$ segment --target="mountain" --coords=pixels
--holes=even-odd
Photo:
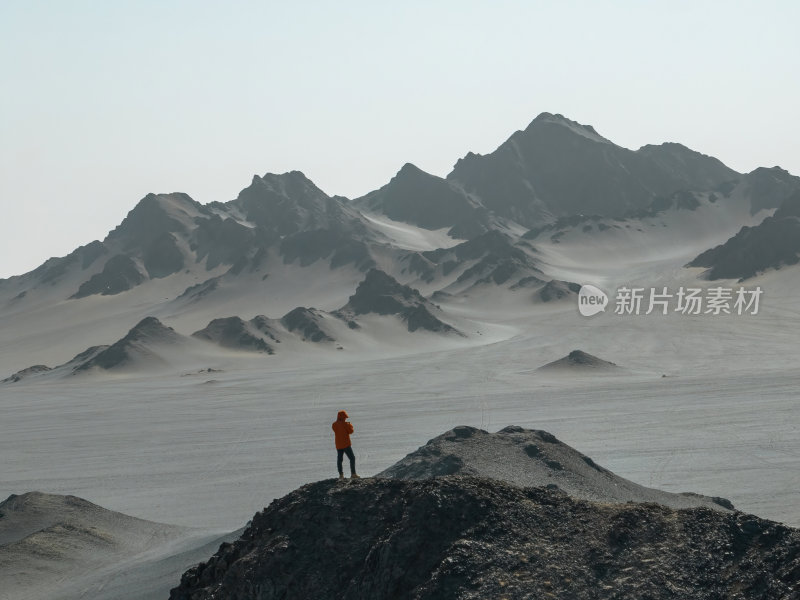
[[[345,598],[379,600],[386,598],[506,598],[557,597],[581,599],[612,598],[788,598],[800,580],[800,531],[728,509],[701,497],[666,494],[623,481],[546,432],[509,427],[495,434],[467,427],[457,427],[430,442],[375,478],[349,481],[326,480],[303,486],[256,514],[239,540],[221,546],[212,557],[187,571],[170,594],[170,600],[259,597]],[[678,510],[652,500],[671,498],[684,507]]]
[[[794,176],[777,166],[770,168],[758,168],[742,177],[741,182],[742,189],[740,193],[752,199],[752,212],[756,213],[760,210],[778,208],[790,196],[794,193],[800,191],[800,177]],[[728,192],[730,186],[722,186],[723,192]]]
[[[706,276],[709,280],[736,279],[743,281],[767,270],[797,264],[800,260],[800,189],[786,199],[775,213],[756,226],[742,228],[738,233],[723,244],[710,249],[696,257],[688,266],[707,268]]]
[[[405,322],[410,333],[420,329],[444,333],[458,333],[452,326],[442,321],[436,315],[441,313],[437,307],[427,300],[415,289],[399,283],[392,277],[380,270],[372,269],[359,285],[347,304],[337,311],[337,315],[352,322],[355,317],[372,313],[380,315],[395,315]]]
[[[186,342],[186,338],[163,324],[154,317],[146,317],[138,323],[122,338],[110,345],[93,346],[76,355],[69,361],[54,368],[43,365],[36,365],[23,369],[4,379],[0,383],[16,383],[28,378],[53,375],[57,376],[70,375],[93,371],[112,371],[128,369],[158,369],[169,365],[169,357],[181,352]]]
[[[261,315],[248,321],[235,317],[215,319],[205,328],[192,334],[192,337],[212,342],[225,348],[274,354],[276,345],[291,337],[299,337],[302,341],[319,342],[329,342],[336,341],[326,331],[322,321],[325,317],[321,311],[299,307],[284,315],[278,322]]]
[[[443,332],[456,327],[424,301],[468,302],[498,292],[515,304],[518,298],[533,304],[571,297],[582,274],[573,267],[596,253],[630,257],[646,249],[684,252],[682,266],[696,257],[711,270],[713,258],[697,256],[730,238],[743,227],[754,228],[800,186],[800,179],[776,167],[739,175],[717,160],[675,143],[645,146],[635,151],[617,145],[590,126],[544,112],[486,156],[467,154],[444,179],[407,164],[385,185],[354,201],[325,193],[299,171],[257,176],[233,200],[202,205],[183,193],[147,194],[102,241],[94,240],[63,257],[50,259],[31,272],[0,281],[0,346],[7,372],[21,380],[32,374],[23,370],[34,363],[63,364],[71,357],[57,340],[69,339],[82,348],[98,348],[121,336],[120,323],[131,325],[150,315],[181,332],[201,332],[217,319],[240,318],[242,323],[217,322],[205,338],[225,347],[238,346],[274,353],[276,342],[252,329],[254,316],[275,319],[276,338],[338,341],[342,334],[319,325],[334,326],[337,310],[353,325],[362,308],[347,305],[361,283],[374,269],[417,292],[421,297],[395,311],[413,330],[420,328]],[[753,259],[747,274],[793,261],[791,243]],[[772,238],[791,236],[792,224],[784,220]],[[315,313],[289,313],[299,307],[314,307]],[[236,339],[248,332],[253,336],[248,342]],[[728,272],[721,265],[711,276]],[[366,313],[384,314],[372,307]]]
[[[81,363],[72,370],[76,373],[97,367],[106,370],[124,366],[139,362],[164,362],[154,350],[155,346],[179,344],[183,338],[172,329],[164,325],[157,319],[153,317],[147,317],[138,323],[129,331],[127,335],[107,348],[101,350],[89,359]]]
[[[43,284],[53,285],[73,279],[80,280],[75,289],[64,297],[79,299],[94,295],[117,295],[151,280],[166,278],[187,269],[212,271],[220,267],[235,274],[246,269],[257,270],[270,252],[278,254],[287,262],[298,260],[305,264],[333,255],[333,267],[355,262],[365,269],[371,265],[367,246],[371,236],[363,218],[343,200],[329,197],[301,173],[294,171],[287,174],[258,176],[232,202],[201,205],[185,194],[148,194],[102,242],[96,241],[61,259],[52,259],[34,271],[18,278],[29,293]]]
[[[427,173],[408,162],[385,186],[354,201],[353,205],[367,211],[381,212],[391,219],[416,225],[426,229],[436,229],[447,228],[453,237],[471,237],[486,230],[476,206],[464,192],[446,180]]]
[[[484,207],[496,214],[528,227],[535,227],[561,216],[584,214],[618,217],[647,207],[656,199],[681,190],[705,190],[738,178],[739,174],[714,159],[677,144],[644,147],[637,151],[628,150],[599,135],[591,126],[583,125],[559,115],[542,113],[525,130],[516,132],[493,152],[484,156],[471,153],[457,162],[447,179],[470,195],[480,199]]]
[[[214,319],[203,329],[193,333],[191,337],[211,342],[225,348],[261,352],[274,355],[274,344],[279,343],[278,334],[272,323],[265,316],[258,316],[246,322],[238,316]]]

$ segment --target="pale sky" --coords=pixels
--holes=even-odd
[[[628,149],[672,140],[716,157],[740,172],[777,164],[800,176],[800,36],[800,3],[793,1],[501,1],[363,1],[249,2],[159,1],[1,0],[0,9],[0,278],[20,274],[108,233],[146,193],[184,191],[200,202],[232,200],[255,174],[301,170],[327,193],[357,197],[386,183],[406,161],[443,177],[467,151],[488,153],[541,112],[562,113]]]

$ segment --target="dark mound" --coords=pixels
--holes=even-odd
[[[453,247],[421,252],[421,257],[430,264],[435,265],[445,276],[461,267],[466,267],[458,277],[457,282],[489,283],[497,285],[502,285],[534,274],[541,275],[533,258],[506,235],[495,229]]]
[[[114,295],[128,290],[140,284],[146,279],[132,259],[127,256],[119,254],[109,259],[101,272],[94,275],[87,281],[80,286],[78,290],[72,297],[77,299],[96,294],[107,295]]]
[[[185,299],[198,300],[213,292],[219,288],[221,277],[217,276],[209,279],[197,284],[188,287],[176,298],[179,300]]]
[[[580,350],[573,350],[566,356],[560,359],[544,365],[539,369],[548,369],[593,370],[614,370],[619,368],[615,363],[604,360]]]
[[[538,486],[555,486],[575,498],[601,502],[655,502],[675,508],[686,508],[702,506],[717,509],[734,508],[728,500],[693,494],[676,494],[642,486],[614,474],[546,431],[532,430],[511,426],[494,433],[467,426],[459,426],[433,439],[376,477],[416,480],[445,475],[468,475],[501,480],[521,487]]]
[[[325,332],[321,325],[322,316],[320,312],[314,309],[299,307],[294,309],[282,317],[281,322],[290,332],[296,332],[300,334],[304,341],[320,342],[327,341],[336,341],[329,334]]]
[[[280,343],[268,319],[263,316],[259,316],[247,322],[243,321],[240,317],[235,317],[220,318],[212,320],[207,327],[192,334],[192,337],[217,344],[222,347],[248,351],[263,352],[269,354],[275,353],[273,347],[266,341],[265,336],[274,342]]]
[[[406,322],[410,333],[420,329],[436,332],[457,332],[453,327],[437,318],[434,314],[436,307],[422,296],[416,289],[401,284],[388,274],[377,269],[372,269],[367,273],[366,277],[358,286],[354,295],[350,296],[348,304],[337,311],[337,315],[347,320],[347,315],[359,315],[371,313],[382,315],[396,315]]]
[[[171,328],[164,325],[155,317],[146,317],[130,330],[126,336],[110,346],[103,349],[87,360],[81,362],[72,370],[77,373],[96,367],[107,370],[128,365],[138,358],[158,363],[164,362],[152,349],[153,345],[178,344],[183,338]],[[86,355],[96,348],[92,348],[78,356]],[[77,357],[70,362],[76,362]]]
[[[728,279],[745,280],[769,269],[776,269],[782,266],[797,264],[800,260],[800,190],[786,199],[772,217],[768,217],[760,224],[754,227],[743,227],[738,233],[723,244],[701,254],[686,266],[693,267],[706,267],[710,270],[705,274],[709,280]]]
[[[300,266],[307,266],[318,260],[330,257],[331,268],[337,268],[347,264],[353,264],[362,272],[374,267],[375,263],[370,254],[368,246],[363,240],[354,239],[351,233],[335,230],[322,229],[318,230],[300,232],[284,238],[280,245],[280,251],[286,264],[299,259]]]
[[[548,302],[560,300],[568,297],[577,295],[581,287],[578,283],[558,280],[551,280],[537,293],[542,302]]]
[[[35,365],[30,367],[20,370],[9,377],[0,381],[0,383],[16,383],[27,377],[37,375],[51,371],[51,368],[45,365]]]
[[[573,499],[559,492],[542,488],[520,488],[500,481],[465,477],[447,477],[422,481],[371,479],[344,484],[329,480],[307,485],[276,501],[256,515],[238,542],[223,545],[211,559],[187,571],[169,597],[173,600],[316,598],[357,600],[483,598],[653,599],[793,598],[800,580],[800,532],[753,516],[698,508],[678,511],[655,504],[604,505]]]

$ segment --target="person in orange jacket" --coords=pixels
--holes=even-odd
[[[354,431],[353,425],[347,421],[348,417],[346,411],[340,410],[337,416],[337,420],[332,424],[332,428],[335,434],[335,444],[337,451],[337,467],[340,479],[344,479],[343,470],[343,455],[347,454],[350,462],[351,474],[351,478],[359,478],[356,472],[355,465],[355,457],[351,445],[350,436]]]

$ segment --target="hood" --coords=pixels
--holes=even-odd
[[[344,410],[340,410],[337,416],[337,420],[342,421],[346,420],[348,418],[348,414]]]

